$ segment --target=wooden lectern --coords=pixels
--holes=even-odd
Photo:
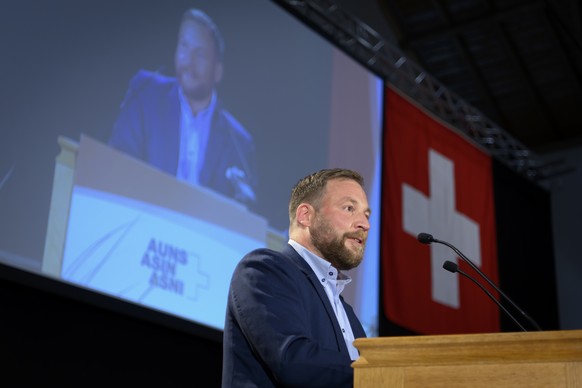
[[[521,387],[582,388],[582,330],[557,331],[426,336],[360,338],[354,343],[360,352],[360,357],[352,365],[354,369],[354,384],[355,388],[380,387],[402,388],[419,387]]]

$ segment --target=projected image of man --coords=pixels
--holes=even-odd
[[[186,182],[207,187],[226,196],[248,204],[255,202],[257,178],[255,162],[255,148],[252,136],[225,108],[217,95],[216,88],[223,78],[224,70],[224,41],[218,28],[211,18],[200,10],[190,9],[184,13],[179,31],[174,60],[175,66],[175,77],[166,76],[156,72],[141,70],[132,78],[108,144]]]

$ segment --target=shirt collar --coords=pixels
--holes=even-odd
[[[211,100],[207,107],[202,110],[195,116],[193,114],[188,101],[186,97],[183,92],[181,87],[178,87],[178,91],[181,108],[182,112],[187,112],[188,117],[198,119],[198,120],[202,119],[206,119],[212,116],[217,102],[217,97],[215,91],[212,92]]]

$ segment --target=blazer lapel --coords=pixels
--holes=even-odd
[[[283,253],[291,259],[301,270],[312,284],[318,295],[321,302],[324,306],[329,319],[333,326],[337,344],[341,351],[349,357],[349,353],[340,327],[332,307],[323,287],[313,271],[309,265],[295,250],[292,246],[289,245],[283,249]]]
[[[167,161],[167,170],[176,175],[178,168],[180,149],[180,136],[181,114],[180,103],[177,83],[168,91],[168,98],[163,100],[169,102],[165,104],[166,112],[160,115],[160,126],[163,134],[160,138],[165,139],[165,150],[164,154]],[[160,105],[164,104],[160,101]]]
[[[222,108],[220,101],[217,101],[214,110],[210,125],[210,130],[208,136],[205,158],[202,163],[202,167],[200,171],[200,184],[207,185],[211,179],[217,179],[221,181],[227,178],[222,176],[218,177],[212,176],[216,174],[224,174],[219,168],[220,160],[225,158],[225,155],[232,151],[226,146],[228,145],[227,141],[228,129],[220,113]]]

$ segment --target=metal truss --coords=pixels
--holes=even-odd
[[[331,0],[273,0],[279,5],[308,25],[384,80],[414,100],[427,110],[456,129],[471,141],[515,172],[540,185],[550,177],[543,172],[546,167],[540,162],[540,158],[523,144],[489,119],[477,109],[466,102],[429,74],[417,64],[410,60],[397,48],[364,23],[358,20],[341,9]]]

